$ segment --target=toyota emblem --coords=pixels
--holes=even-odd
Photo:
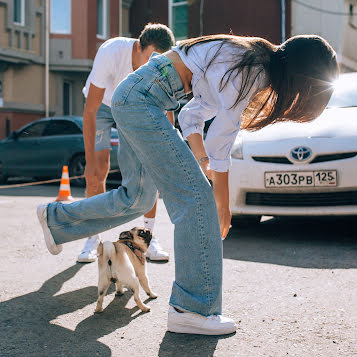
[[[308,160],[311,157],[312,153],[311,149],[307,147],[300,146],[295,148],[291,151],[291,158],[296,161],[301,162]]]

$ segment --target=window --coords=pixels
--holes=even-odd
[[[67,135],[82,134],[81,130],[76,124],[69,120],[50,120],[47,127],[43,134],[43,136],[48,136]]]
[[[107,21],[108,17],[107,6],[107,0],[97,0],[97,36],[102,39],[106,39],[107,37],[107,28],[108,26]]]
[[[72,83],[68,81],[64,81],[63,84],[63,115],[71,115],[72,113]]]
[[[47,121],[41,121],[36,123],[35,123],[27,127],[23,130],[22,130],[18,136],[20,138],[31,138],[38,137],[42,136],[42,134],[47,124]]]
[[[15,24],[23,26],[25,25],[25,0],[14,0],[13,3],[13,20]]]
[[[71,34],[71,0],[51,0],[51,33],[64,34]]]
[[[169,26],[172,30],[177,40],[183,39],[187,38],[188,31],[187,26],[188,28],[188,1],[176,0],[169,0]]]

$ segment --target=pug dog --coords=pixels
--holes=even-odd
[[[152,236],[151,231],[136,227],[128,231],[122,232],[119,237],[119,241],[113,242],[108,241],[99,244],[97,251],[98,253],[98,298],[95,313],[103,312],[102,306],[104,297],[106,294],[111,282],[115,283],[116,287],[116,295],[122,295],[124,292],[124,287],[131,289],[134,295],[134,299],[138,307],[144,312],[150,311],[150,307],[144,304],[139,296],[139,283],[150,298],[156,298],[157,296],[150,287],[146,269],[146,259],[145,254],[149,246]]]

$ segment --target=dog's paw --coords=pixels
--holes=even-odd
[[[96,308],[94,312],[95,313],[102,313],[104,311],[103,308]]]
[[[155,293],[153,292],[149,293],[147,293],[148,296],[153,299],[155,299],[159,296]]]

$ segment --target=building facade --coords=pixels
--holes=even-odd
[[[82,115],[84,100],[82,93],[82,89],[89,73],[98,47],[108,38],[118,36],[119,32],[123,35],[129,35],[129,10],[133,0],[0,0],[0,139],[5,137],[12,131],[35,119],[45,116],[47,106],[48,115]],[[46,13],[49,13],[49,28],[46,32]],[[46,51],[46,37],[48,33],[48,51]],[[46,61],[48,65],[48,79],[46,79]]]
[[[283,9],[281,0],[272,0],[268,1],[264,0],[239,1],[233,0],[191,0],[187,2],[189,6],[188,25],[188,31],[189,37],[203,35],[220,33],[227,34],[231,32],[236,35],[245,36],[256,36],[265,38],[277,44],[284,38],[290,35],[290,0],[284,0]],[[283,34],[281,27],[285,24]]]
[[[230,0],[149,0],[134,0],[130,14],[130,31],[136,37],[143,25],[149,21],[167,24],[173,31],[177,40],[204,35],[221,33],[226,34],[232,32],[237,35],[254,36],[260,36],[268,39],[275,43],[280,43],[282,39],[282,23],[285,24],[284,29],[285,37],[290,35],[290,12],[291,0],[252,0],[248,1]],[[285,11],[284,17],[282,14],[282,3],[284,3]]]
[[[275,43],[279,43],[290,34],[291,23],[290,14],[291,0],[253,0],[249,1],[227,0],[56,0],[0,0],[0,139],[27,123],[44,116],[47,111],[49,115],[82,115],[84,101],[82,89],[92,66],[94,57],[99,46],[108,38],[118,36],[138,37],[145,24],[149,22],[159,22],[168,25],[173,31],[177,40],[204,35],[219,33],[233,33],[239,35],[264,37]],[[48,32],[46,28],[46,17],[49,23]]]

